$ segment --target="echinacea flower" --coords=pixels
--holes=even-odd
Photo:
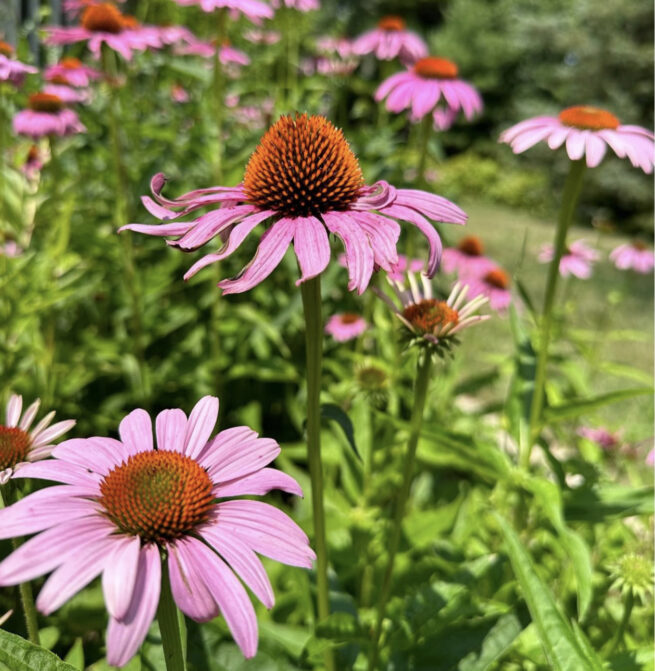
[[[510,279],[506,272],[500,268],[495,267],[478,276],[467,274],[465,277],[465,281],[469,288],[469,293],[470,297],[485,296],[489,299],[489,304],[492,309],[498,312],[504,312],[511,302]]]
[[[622,442],[619,433],[613,433],[604,428],[580,427],[577,431],[578,435],[596,444],[605,450],[609,450],[617,448]]]
[[[631,243],[623,244],[614,249],[610,254],[610,258],[617,269],[624,270],[631,269],[640,274],[647,274],[653,271],[655,264],[655,257],[652,249],[649,249],[642,241],[634,241]]]
[[[72,87],[64,84],[48,83],[43,88],[43,93],[53,95],[59,98],[63,104],[68,105],[89,102],[91,95],[90,91]]]
[[[44,74],[46,81],[58,84],[63,84],[76,87],[88,87],[92,81],[101,79],[103,75],[100,71],[84,64],[76,58],[69,57],[63,59],[57,64],[47,67]]]
[[[325,332],[332,336],[337,342],[345,342],[355,338],[362,334],[367,329],[367,323],[359,314],[346,312],[332,315],[327,321],[325,328]]]
[[[400,233],[399,219],[415,225],[427,238],[429,245],[428,273],[431,277],[437,270],[441,254],[441,242],[435,227],[425,218],[464,225],[468,216],[447,199],[419,190],[397,189],[382,180],[371,186],[365,185],[360,167],[342,132],[323,117],[303,115],[283,116],[266,132],[247,165],[242,183],[234,187],[219,186],[190,192],[172,201],[160,195],[166,180],[163,174],[156,174],[150,183],[154,198],[144,197],[142,202],[154,216],[166,223],[156,225],[130,224],[121,228],[156,236],[181,236],[168,244],[186,251],[197,249],[218,236],[225,242],[220,251],[204,255],[185,275],[185,280],[206,266],[230,256],[256,226],[270,220],[270,224],[262,236],[256,255],[237,277],[218,283],[225,294],[244,292],[259,284],[278,266],[292,241],[301,272],[297,285],[321,274],[330,261],[331,253],[328,233],[332,233],[343,241],[349,274],[349,290],[356,289],[361,294],[367,287],[375,266],[389,272],[398,262],[396,246]],[[220,206],[189,222],[169,221],[211,205]]]
[[[204,12],[211,12],[222,9],[227,9],[233,12],[242,13],[245,17],[254,22],[258,22],[264,18],[272,18],[274,14],[273,9],[267,4],[258,0],[174,0],[178,5],[185,6],[199,6]]]
[[[393,75],[381,83],[375,94],[375,101],[380,102],[386,98],[386,108],[394,114],[409,108],[412,121],[417,121],[429,114],[433,114],[434,124],[442,123],[442,111],[435,115],[438,110],[449,108],[455,112],[462,111],[467,119],[471,120],[475,114],[482,110],[482,100],[476,89],[469,83],[459,78],[457,65],[447,59],[436,57],[426,57],[418,60],[407,70]]]
[[[50,45],[65,45],[85,41],[94,58],[99,58],[103,44],[120,54],[126,60],[131,60],[134,51],[144,51],[150,48],[159,48],[161,44],[157,33],[149,27],[140,27],[133,18],[122,14],[118,8],[110,3],[104,2],[96,4],[91,4],[83,12],[80,25],[67,27],[52,27],[46,28],[47,35],[44,42]]]
[[[343,59],[347,59],[353,56],[353,44],[351,40],[342,37],[338,38],[328,37],[323,37],[316,40],[316,48],[319,53],[325,55],[331,55],[335,54]]]
[[[417,275],[408,271],[406,276],[407,284],[403,281],[389,281],[400,304],[399,306],[380,290],[375,289],[376,294],[386,302],[406,328],[410,344],[421,344],[436,347],[438,351],[442,349],[450,349],[455,335],[464,329],[482,321],[489,319],[489,315],[479,315],[474,313],[487,302],[486,296],[478,296],[467,302],[468,287],[460,282],[455,283],[446,301],[434,297],[431,283],[425,275]],[[421,280],[420,286],[417,277]]]
[[[177,84],[173,84],[171,87],[171,98],[173,102],[180,103],[184,103],[188,102],[190,98],[188,93],[181,85]]]
[[[67,432],[76,424],[75,420],[64,420],[51,425],[55,412],[51,411],[35,426],[30,430],[40,407],[40,399],[35,400],[22,414],[22,396],[12,394],[6,406],[5,424],[0,426],[0,484],[4,484],[14,475],[29,462],[35,462],[49,457],[55,447],[53,442]]]
[[[37,534],[0,564],[0,585],[15,585],[53,571],[41,589],[36,605],[44,615],[53,612],[100,574],[109,618],[107,633],[107,660],[110,665],[123,666],[136,654],[154,618],[159,603],[163,559],[167,564],[172,594],[179,609],[190,618],[204,623],[221,613],[245,657],[255,656],[258,636],[254,607],[241,581],[269,608],[275,603],[271,584],[256,552],[286,564],[310,568],[315,556],[303,531],[284,513],[265,502],[231,498],[263,494],[277,488],[301,496],[301,489],[292,477],[265,466],[278,456],[280,447],[273,439],[261,438],[247,426],[228,429],[211,438],[218,414],[218,398],[206,396],[197,403],[188,418],[181,409],[163,410],[155,420],[156,447],[150,415],[140,408],[123,418],[119,427],[120,440],[101,437],[63,441],[52,453],[54,459],[25,466],[15,475],[62,483],[36,492],[0,512],[0,538]]]
[[[176,47],[175,52],[180,55],[195,55],[207,58],[213,58],[216,51],[216,44],[211,41],[204,41],[198,39]],[[221,44],[219,51],[219,60],[221,64],[226,65],[230,64],[247,65],[250,63],[250,57],[244,52],[231,46],[227,40]]]
[[[271,0],[271,4],[274,9],[279,9],[283,6],[291,9],[295,9],[302,12],[306,12],[320,9],[320,4],[319,0]]]
[[[571,160],[580,160],[584,157],[588,167],[592,168],[600,165],[608,145],[618,157],[629,159],[634,167],[640,168],[649,175],[653,170],[655,148],[654,135],[650,130],[634,125],[621,125],[617,117],[607,111],[589,106],[573,106],[562,111],[557,117],[543,116],[527,119],[501,133],[499,141],[509,144],[515,154],[522,153],[539,142],[546,141],[550,149],[554,150],[565,144],[567,153]]]
[[[572,243],[565,249],[560,261],[559,268],[559,272],[564,278],[572,275],[581,279],[588,279],[592,273],[592,264],[600,258],[599,252],[589,246],[581,239]],[[542,263],[547,263],[553,260],[553,246],[548,243],[542,246],[538,259]]]
[[[243,35],[245,39],[253,43],[258,44],[270,45],[275,44],[281,39],[280,33],[276,31],[255,29],[254,28],[245,31]]]
[[[28,108],[17,113],[13,119],[13,129],[16,134],[27,136],[35,140],[44,136],[65,136],[84,132],[86,129],[74,111],[66,108],[63,101],[56,95],[41,92],[29,95]]]
[[[38,68],[23,63],[13,58],[14,50],[12,46],[4,41],[0,41],[0,82],[7,81],[16,86],[21,86],[27,74],[33,74],[38,72]]]
[[[428,50],[426,44],[417,34],[406,29],[405,20],[398,16],[386,16],[379,21],[377,28],[369,31],[354,40],[353,45],[353,52],[358,55],[365,55],[373,53],[378,60],[392,60],[398,57],[406,66],[428,55]]]
[[[442,268],[443,272],[450,273],[456,272],[461,275],[466,276],[472,275],[477,276],[482,275],[495,266],[494,262],[484,255],[484,247],[482,241],[476,236],[466,236],[460,240],[455,248],[446,247],[443,251],[442,262]]]
[[[69,16],[76,16],[82,11],[90,6],[102,4],[103,0],[63,0],[63,11]],[[126,0],[112,0],[116,2],[122,3]]]

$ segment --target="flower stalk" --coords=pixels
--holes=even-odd
[[[186,665],[179,614],[172,595],[167,561],[162,561],[161,591],[157,615],[157,619],[159,624],[167,671],[186,671]]]
[[[420,188],[425,188],[427,184],[427,180],[425,176],[428,152],[428,147],[432,126],[432,115],[427,113],[420,122],[420,132],[418,133],[419,143],[419,161],[417,169],[417,181]]]
[[[375,671],[378,667],[381,633],[386,607],[391,593],[392,575],[402,533],[402,524],[410,492],[419,437],[422,426],[424,412],[432,369],[432,355],[427,351],[423,351],[417,363],[417,372],[414,390],[414,399],[410,424],[410,431],[404,463],[403,478],[402,485],[397,497],[393,524],[388,545],[389,555],[378,599],[376,622],[368,666],[369,671]]]
[[[316,553],[317,609],[318,621],[324,620],[329,614],[328,562],[323,489],[323,478],[320,439],[320,401],[323,331],[320,275],[301,284],[301,291],[305,320],[306,355],[307,369],[307,421],[306,425],[308,457],[308,461],[312,491],[312,505],[314,529],[314,548]],[[335,667],[331,649],[325,651],[325,664],[327,671],[334,671]]]
[[[561,259],[566,247],[566,239],[579,197],[586,165],[584,159],[572,161],[565,184],[555,237],[553,257],[550,263],[538,337],[538,352],[533,395],[530,413],[528,441],[520,457],[522,467],[528,469],[532,447],[539,434],[544,400],[548,354],[552,326],[553,310],[559,275],[559,267]]]

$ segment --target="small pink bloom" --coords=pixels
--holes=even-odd
[[[188,102],[190,98],[188,93],[182,86],[178,84],[174,84],[171,88],[171,98],[174,102],[179,103],[184,103]]]
[[[631,269],[640,274],[647,274],[653,271],[655,264],[655,257],[652,250],[638,240],[632,243],[620,245],[610,253],[610,258],[618,269],[622,270]]]
[[[279,32],[270,30],[266,31],[258,29],[250,29],[244,32],[244,37],[249,41],[256,44],[260,44],[271,45],[277,43],[282,38]]]
[[[245,17],[258,24],[264,18],[272,18],[274,13],[272,8],[267,4],[259,0],[174,0],[178,5],[185,6],[199,6],[204,12],[212,12],[218,9],[228,9],[236,13],[242,13]]]
[[[41,137],[50,135],[63,136],[84,132],[86,129],[75,112],[64,107],[63,101],[56,95],[45,93],[36,93],[29,97],[29,109],[18,112],[13,119],[13,129],[16,134],[28,136],[35,140]]]
[[[101,79],[104,75],[99,71],[84,64],[76,58],[64,58],[57,64],[46,68],[45,73],[45,79],[50,82],[78,87],[88,87],[92,81]]]
[[[75,420],[65,420],[51,425],[55,412],[50,412],[30,431],[31,427],[39,409],[40,403],[39,398],[29,406],[21,416],[22,406],[22,396],[12,394],[6,407],[5,424],[0,424],[0,485],[4,484],[28,462],[34,462],[44,459],[49,456],[55,447],[54,441],[70,430],[76,424]]]
[[[2,245],[0,245],[0,256],[4,256],[8,258],[14,258],[18,257],[22,255],[24,250],[13,240],[9,240]],[[28,178],[31,178],[31,175],[28,175]]]
[[[493,261],[484,255],[484,248],[481,240],[475,236],[466,236],[459,241],[457,247],[453,248],[445,248],[443,252],[442,263],[442,270],[447,273],[452,273],[456,272],[462,276],[480,276],[493,269],[495,265]]]
[[[616,448],[621,445],[622,441],[618,433],[612,433],[603,428],[581,427],[577,431],[578,435],[588,440],[597,444],[602,448],[606,450],[610,450]]]
[[[498,312],[504,312],[508,307],[511,301],[511,293],[509,289],[510,283],[510,278],[502,269],[495,267],[480,276],[467,275],[464,280],[469,287],[469,294],[472,298],[481,295],[488,296],[490,307]]]
[[[655,464],[655,449],[651,449],[648,453],[646,457],[645,462],[648,466],[653,467]]]
[[[559,267],[560,274],[564,277],[572,275],[582,279],[588,279],[592,273],[592,266],[600,257],[598,251],[590,247],[581,239],[570,244],[562,256]],[[553,246],[548,243],[542,246],[538,259],[542,263],[549,263],[553,258]]]
[[[174,44],[185,43],[189,44],[197,41],[197,37],[187,28],[183,26],[170,25],[172,26],[151,26],[158,34],[159,41],[161,44],[166,46]]]
[[[326,55],[336,54],[343,59],[347,59],[353,56],[353,42],[346,38],[342,38],[325,37],[317,39],[316,44],[317,51],[321,54]]]
[[[92,93],[88,90],[82,90],[61,84],[46,84],[43,89],[43,93],[55,95],[66,105],[89,102]]]
[[[0,41],[0,82],[7,81],[17,87],[21,86],[27,74],[34,74],[38,72],[38,68],[23,63],[13,58],[14,50],[12,46],[6,42]]]
[[[255,656],[259,640],[256,614],[244,584],[268,609],[274,605],[274,592],[258,553],[291,566],[310,568],[315,557],[305,533],[283,512],[267,503],[238,497],[263,495],[275,489],[302,496],[298,482],[280,471],[265,467],[281,453],[279,445],[244,426],[228,429],[212,437],[218,414],[218,399],[207,395],[196,404],[188,418],[180,408],[161,411],[154,422],[145,410],[135,409],[119,423],[120,440],[102,437],[67,440],[56,447],[50,460],[21,466],[14,477],[36,478],[61,483],[35,492],[0,512],[0,539],[35,534],[0,564],[0,586],[14,585],[51,572],[35,603],[42,614],[51,614],[99,575],[109,618],[106,640],[108,665],[123,666],[137,653],[156,614],[161,588],[163,553],[174,601],[185,615],[202,623],[221,615],[246,658]]]
[[[458,77],[458,67],[453,63],[443,58],[427,57],[419,60],[405,72],[396,73],[381,83],[375,94],[375,101],[380,102],[386,98],[386,108],[393,113],[399,113],[406,109],[410,108],[410,116],[413,121],[417,121],[432,113],[435,124],[443,124],[444,118],[443,105],[455,112],[462,111],[469,121],[482,110],[482,101],[480,95],[472,85]]]
[[[320,9],[320,4],[319,0],[271,0],[272,7],[277,10],[284,5],[285,7],[295,9],[302,12],[306,12]]]
[[[355,338],[362,334],[367,328],[367,323],[360,315],[353,313],[341,313],[330,316],[325,326],[325,332],[330,335],[339,342],[344,342]]]
[[[175,48],[175,52],[180,55],[195,55],[207,58],[213,58],[216,50],[215,44],[208,41],[197,40]],[[227,65],[233,63],[239,65],[248,65],[251,59],[244,52],[233,47],[226,43],[221,46],[219,52],[219,59],[222,65]]]
[[[222,280],[218,285],[225,294],[244,292],[256,286],[272,273],[292,244],[302,273],[296,284],[318,276],[325,270],[331,258],[329,232],[343,241],[349,274],[348,288],[363,294],[376,267],[391,272],[398,262],[396,246],[400,235],[399,219],[416,226],[428,240],[429,250],[427,272],[431,277],[437,272],[441,255],[441,240],[431,220],[457,224],[465,224],[468,215],[446,199],[421,190],[397,189],[382,180],[371,186],[366,185],[358,162],[342,133],[323,117],[303,115],[281,117],[267,132],[248,162],[242,184],[232,187],[219,186],[193,191],[173,200],[161,195],[166,179],[160,172],[151,179],[153,198],[143,197],[144,206],[163,224],[130,224],[121,228],[155,236],[176,236],[168,244],[185,251],[194,250],[217,238],[224,242],[219,251],[205,255],[185,273],[185,280],[207,266],[231,255],[257,226],[266,224],[256,255],[236,278]],[[178,221],[183,216],[210,206],[215,207],[191,221]]]
[[[428,55],[427,47],[423,40],[416,34],[407,30],[405,22],[400,16],[387,16],[380,20],[377,28],[363,34],[353,42],[353,52],[358,55],[374,54],[378,60],[392,60],[398,57],[405,65],[409,65],[420,59]]]
[[[528,119],[508,129],[501,134],[499,141],[509,144],[515,154],[522,153],[539,142],[546,141],[550,149],[554,150],[565,144],[567,153],[571,160],[581,160],[584,156],[588,167],[593,168],[600,164],[609,146],[619,158],[629,158],[634,167],[640,168],[649,175],[653,170],[654,160],[655,137],[651,131],[635,125],[622,125],[615,116],[604,110],[587,106],[576,106],[565,109],[557,117],[543,116]]]

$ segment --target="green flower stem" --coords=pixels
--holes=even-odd
[[[186,666],[180,617],[171,592],[167,561],[162,561],[161,592],[157,615],[167,671],[186,671]]]
[[[39,629],[38,625],[37,616],[31,585],[29,581],[19,584],[19,592],[29,641],[36,645],[40,645]],[[14,501],[12,494],[12,485],[10,481],[4,488],[0,487],[0,510],[7,505],[11,505]],[[15,551],[20,547],[20,541],[16,538],[11,538],[12,546]]]
[[[556,231],[553,258],[549,265],[547,281],[538,339],[538,354],[533,395],[531,406],[530,415],[528,442],[521,456],[521,464],[526,470],[529,466],[531,449],[539,434],[544,400],[549,345],[552,326],[553,309],[559,275],[559,264],[566,247],[566,238],[580,194],[585,167],[584,159],[571,162],[570,170],[565,183],[564,192]]]
[[[622,618],[613,640],[607,656],[611,656],[622,642],[625,634],[625,631],[629,622],[634,604],[634,594],[632,589],[629,589],[626,595],[623,614]]]
[[[391,591],[393,569],[400,542],[402,531],[402,522],[404,517],[413,477],[415,459],[424,412],[432,369],[432,358],[429,353],[423,352],[417,364],[417,373],[414,390],[414,399],[410,423],[410,431],[404,463],[403,479],[401,487],[397,497],[394,519],[388,546],[389,555],[378,599],[376,622],[368,666],[369,671],[373,671],[377,669],[380,647],[380,639],[385,612]]]
[[[312,490],[312,505],[314,529],[314,547],[317,556],[316,565],[317,597],[317,621],[324,620],[329,614],[328,562],[323,487],[323,477],[320,447],[320,403],[323,327],[321,307],[321,292],[320,275],[301,284],[301,291],[305,320],[306,355],[307,369],[307,420],[306,427],[309,470]],[[335,667],[331,649],[325,651],[325,664],[327,671],[334,671]]]
[[[420,188],[424,188],[428,185],[425,176],[428,152],[428,146],[433,124],[433,119],[431,114],[427,114],[420,123],[420,132],[418,133],[419,149],[419,162],[417,168],[417,183]]]

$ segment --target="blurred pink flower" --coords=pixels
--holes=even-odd
[[[469,296],[473,298],[480,295],[488,296],[490,307],[498,312],[504,312],[508,307],[511,301],[511,293],[509,289],[510,283],[510,279],[506,272],[498,267],[495,267],[479,276],[467,275],[464,280],[469,287]]]
[[[195,40],[184,45],[177,46],[174,52],[180,55],[196,55],[205,58],[213,58],[216,50],[215,44],[209,41]],[[226,43],[220,47],[219,54],[219,59],[221,64],[225,65],[233,63],[239,65],[247,65],[251,62],[248,55],[242,51],[235,48]]]
[[[610,254],[610,258],[618,269],[622,270],[631,269],[640,274],[647,274],[653,271],[655,264],[655,257],[652,249],[650,249],[643,243],[638,240],[628,244],[623,244],[614,249]]]
[[[304,12],[321,9],[319,0],[271,0],[272,7],[277,10],[282,6],[295,9],[299,11]]]
[[[352,47],[355,54],[360,55],[374,54],[378,60],[391,60],[398,58],[407,66],[428,55],[427,46],[418,35],[406,29],[406,22],[399,16],[386,16],[379,21],[377,28],[367,32],[354,40]]]
[[[353,313],[340,313],[331,316],[327,321],[324,331],[330,335],[339,342],[344,342],[355,338],[362,334],[367,328],[367,323],[360,315]]]
[[[484,255],[484,247],[482,241],[476,236],[467,236],[459,240],[457,247],[453,248],[448,247],[443,250],[442,265],[442,270],[447,273],[452,273],[457,272],[461,276],[480,276],[493,269],[495,265],[493,261]]]
[[[399,113],[405,109],[410,108],[410,118],[414,121],[418,121],[428,114],[432,114],[436,125],[444,122],[443,112],[435,113],[443,108],[437,106],[442,99],[445,106],[456,112],[462,110],[465,116],[469,120],[483,109],[480,95],[472,85],[458,77],[458,67],[453,63],[443,58],[427,57],[419,60],[407,71],[395,74],[383,81],[376,91],[375,100],[380,103],[386,97],[386,107],[390,112]]]
[[[194,264],[184,277],[189,278],[201,269],[232,254],[259,224],[270,222],[262,237],[255,257],[236,278],[223,280],[218,285],[227,294],[247,291],[263,281],[280,263],[288,247],[293,243],[301,272],[298,284],[320,275],[328,265],[331,255],[328,233],[333,233],[344,243],[349,275],[348,288],[361,294],[368,285],[375,266],[391,271],[398,261],[396,246],[400,233],[399,219],[418,227],[429,242],[428,274],[432,276],[437,271],[441,254],[441,240],[431,220],[464,224],[468,218],[463,211],[446,199],[424,191],[395,188],[382,180],[371,186],[365,185],[361,169],[342,132],[323,117],[303,115],[281,117],[266,133],[247,164],[243,183],[233,187],[220,186],[193,191],[173,201],[160,195],[166,180],[162,173],[153,177],[151,184],[154,200],[144,196],[143,203],[150,212],[164,223],[155,225],[131,224],[122,228],[150,235],[179,237],[168,244],[186,251],[197,249],[217,236],[225,241],[220,252],[207,254]],[[189,222],[169,221],[211,205],[218,207]]]
[[[281,452],[278,444],[243,426],[228,429],[211,438],[218,415],[218,398],[206,396],[197,403],[188,418],[181,409],[163,410],[155,420],[156,447],[153,438],[153,423],[147,411],[137,408],[120,422],[120,440],[102,437],[67,440],[56,447],[51,460],[25,465],[15,475],[62,483],[39,490],[0,512],[0,539],[37,533],[0,564],[0,586],[14,585],[51,572],[38,595],[37,608],[48,616],[100,574],[109,620],[106,639],[108,665],[124,666],[138,651],[155,616],[160,598],[162,561],[166,561],[171,592],[176,605],[187,616],[202,623],[222,615],[244,657],[254,657],[258,644],[258,627],[254,608],[242,581],[268,609],[274,605],[274,592],[258,553],[289,565],[310,568],[315,557],[306,535],[292,519],[278,509],[264,502],[233,497],[264,495],[275,488],[302,496],[300,486],[288,475],[266,466]]]
[[[84,64],[76,58],[64,58],[57,64],[46,68],[45,73],[45,79],[50,82],[78,87],[88,87],[92,80],[102,79],[103,75],[100,71]]]
[[[655,449],[651,449],[648,453],[646,457],[645,462],[648,466],[653,467],[655,464]]]
[[[0,256],[4,256],[8,258],[16,258],[22,255],[24,250],[13,240],[9,240],[2,245],[0,245]],[[23,166],[23,170],[26,168]],[[39,165],[40,170],[41,165]]]
[[[618,157],[629,159],[634,167],[640,168],[649,175],[653,170],[655,145],[653,132],[641,127],[632,125],[622,125],[614,115],[604,110],[588,106],[574,106],[564,110],[557,117],[543,116],[528,119],[504,131],[500,136],[499,141],[509,144],[515,154],[522,153],[544,139],[552,151],[566,143],[566,150],[570,160],[581,160],[584,156],[588,167],[593,168],[601,163],[608,145]]]
[[[27,74],[34,74],[40,71],[36,67],[25,64],[13,58],[14,50],[12,46],[6,42],[0,41],[0,82],[7,81],[17,87],[21,86]]]
[[[319,53],[325,55],[337,54],[340,58],[345,59],[353,56],[353,45],[352,41],[346,38],[323,37],[316,40],[316,48]]]
[[[606,429],[602,428],[584,427],[580,427],[577,431],[578,435],[588,440],[597,444],[603,449],[608,450],[616,448],[620,446],[622,442],[619,433],[612,433]]]
[[[29,97],[29,109],[18,112],[13,119],[13,129],[16,134],[25,135],[34,139],[49,135],[64,136],[84,132],[86,129],[75,112],[64,107],[63,101],[55,95],[44,93],[36,93]]]
[[[399,254],[397,263],[391,270],[386,273],[389,280],[399,282],[403,280],[408,272],[415,273],[422,271],[424,267],[424,260],[414,258],[408,263],[407,255]]]
[[[570,244],[565,251],[560,261],[559,270],[560,274],[565,277],[572,275],[582,279],[588,279],[592,273],[592,266],[600,257],[599,252],[589,246],[581,239]],[[542,246],[538,259],[540,263],[549,263],[553,258],[553,247],[550,243]]]
[[[78,15],[78,14],[89,6],[102,4],[103,0],[63,0],[63,9],[66,14],[73,17]],[[122,3],[126,0],[114,0],[114,2]]]
[[[244,38],[252,43],[270,45],[277,43],[282,38],[279,32],[270,30],[250,29],[244,32]]]
[[[188,102],[190,98],[188,93],[181,85],[177,84],[173,84],[171,87],[171,98],[174,102],[179,103],[184,103]]]
[[[43,91],[44,93],[57,96],[65,105],[81,103],[88,103],[91,97],[91,92],[88,90],[82,90],[78,88],[73,88],[67,85],[50,83],[44,86]]]
[[[173,0],[178,4],[182,6],[199,6],[204,12],[211,12],[218,9],[227,9],[237,13],[241,13],[248,19],[257,23],[264,18],[272,18],[274,14],[273,9],[267,4],[259,0]]]
[[[29,149],[25,162],[21,167],[21,170],[28,180],[33,180],[42,169],[44,160],[42,151],[39,149],[38,145],[32,145]],[[8,245],[13,244],[18,249],[20,254],[22,251],[12,241],[5,244],[5,256],[15,256],[19,254],[9,254],[6,249]]]
[[[35,462],[49,457],[55,447],[53,442],[67,432],[76,424],[75,420],[64,420],[51,425],[55,412],[49,412],[30,432],[30,428],[39,410],[40,402],[38,398],[25,411],[21,419],[22,405],[22,396],[12,394],[6,407],[5,424],[0,424],[0,485],[4,484],[28,462]]]

